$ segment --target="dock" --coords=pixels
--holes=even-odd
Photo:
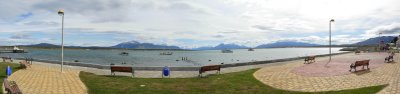
[[[0,53],[28,53],[26,51],[22,50],[0,50]]]

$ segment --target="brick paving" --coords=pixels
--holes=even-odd
[[[80,71],[73,70],[66,68],[65,68],[63,73],[61,73],[60,68],[61,67],[54,66],[50,66],[34,64],[30,68],[18,70],[9,77],[8,80],[15,81],[19,86],[19,87],[23,93],[24,94],[87,94],[87,88],[82,82],[79,77],[79,73]]]
[[[400,93],[400,63],[393,62],[388,64],[385,64],[380,67],[373,68],[368,71],[361,71],[353,73],[339,75],[333,76],[324,76],[320,77],[306,76],[300,75],[291,71],[294,69],[303,66],[308,66],[303,64],[304,61],[300,60],[295,61],[289,61],[292,63],[287,63],[283,65],[277,66],[268,66],[261,69],[257,71],[253,74],[255,78],[268,85],[279,89],[297,91],[311,92],[326,91],[338,90],[359,88],[363,87],[388,84],[390,85],[379,92],[381,94],[391,94]],[[348,58],[350,54],[341,55],[333,56],[333,58],[341,60],[344,58]],[[317,59],[322,61],[328,59],[328,57],[324,57]],[[398,55],[395,57],[395,61],[399,61]],[[348,71],[349,68],[347,64],[346,70]]]
[[[330,63],[328,59],[321,59],[317,58],[315,63],[307,64],[306,65],[294,68],[291,72],[304,76],[322,77],[327,76],[334,76],[350,74],[353,73],[348,71],[350,69],[349,66],[352,63],[359,60],[370,60],[369,63],[370,63],[369,68],[372,69],[380,67],[389,63],[384,63],[383,64],[385,56],[386,57],[390,55],[387,53],[365,53],[361,54],[347,54],[339,56],[334,56],[336,57],[332,59]],[[361,70],[363,68],[361,67],[357,67],[357,70]]]

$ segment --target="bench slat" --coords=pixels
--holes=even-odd
[[[217,73],[220,73],[221,65],[207,65],[209,66],[204,66],[200,67],[199,72],[199,77],[201,77],[201,74],[207,71],[211,71],[215,70],[219,72]]]
[[[363,70],[365,65],[366,67],[367,65],[367,69],[369,69],[369,61],[371,60],[360,60],[362,61],[357,61],[354,63],[350,65],[350,70],[349,70],[350,72],[353,68],[356,72],[356,67],[359,66],[363,66]]]
[[[132,73],[132,77],[134,77],[134,69],[132,67],[122,66],[110,66],[111,74],[111,75],[115,75],[115,72],[127,72]]]
[[[116,72],[114,71],[121,72],[132,72],[132,67],[118,66],[111,66],[111,71]]]

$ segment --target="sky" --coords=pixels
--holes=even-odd
[[[333,44],[349,44],[358,42],[372,37],[376,37],[381,33],[384,35],[400,35],[400,0],[0,0],[0,45],[24,45],[42,43],[61,44],[61,16],[56,13],[61,9],[65,11],[64,20],[64,41],[65,45],[74,46],[112,46],[122,42],[133,41],[166,45],[174,45],[184,48],[193,48],[205,46],[213,46],[223,43],[232,43],[252,47],[259,45],[281,41],[289,41],[304,42],[324,45],[329,43],[329,20],[334,18],[335,22],[331,23],[332,27],[332,40]]]

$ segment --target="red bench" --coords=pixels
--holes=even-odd
[[[30,65],[27,61],[20,61],[22,62],[18,62],[20,63],[20,67],[24,69],[28,68],[26,67],[31,67],[31,63]]]
[[[9,81],[6,79],[4,79],[3,82],[4,88],[7,93],[8,94],[22,94],[22,93],[15,81]]]
[[[350,71],[349,69],[350,73],[353,68],[355,72],[356,70],[357,72],[356,67],[358,66],[362,66],[363,68],[361,69],[364,69],[364,66],[367,66],[367,69],[369,69],[368,65],[369,67],[369,61],[371,60],[362,60],[360,61],[356,61],[356,62],[351,64],[350,67]]]
[[[8,60],[11,62],[13,62],[12,58],[10,57],[1,57],[4,63],[5,62]]]
[[[216,70],[219,75],[220,73],[221,65],[207,65],[209,66],[204,66],[200,67],[199,72],[199,77],[202,77],[202,73],[206,72],[207,71],[211,71]]]
[[[24,61],[25,61],[29,64],[32,65],[33,63],[33,58],[25,58]]]
[[[315,56],[309,56],[307,57],[306,57],[304,61],[306,62],[303,64],[309,64],[315,62]]]
[[[360,54],[362,52],[360,50],[356,50],[355,53],[356,54]]]
[[[124,66],[112,66],[110,67],[111,71],[111,75],[115,75],[115,72],[128,72],[132,74],[132,77],[134,77],[134,71],[132,67]]]

